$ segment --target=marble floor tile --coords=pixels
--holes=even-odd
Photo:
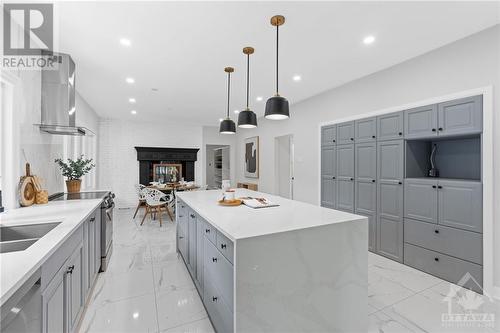
[[[182,289],[193,289],[195,286],[184,263],[181,258],[177,260],[158,265],[153,265],[154,285],[155,289],[157,293],[160,293]]]
[[[175,327],[166,330],[160,331],[163,333],[215,333],[215,332],[209,319],[208,318],[204,318],[204,319],[199,320],[186,324]]]
[[[80,331],[84,333],[105,332],[158,332],[158,325],[156,315],[155,298],[154,293],[115,302],[100,304],[93,304],[88,308],[83,322]]]
[[[195,288],[189,289],[181,289],[157,294],[156,297],[158,316],[158,322],[160,330],[164,330],[205,318],[208,316],[199,296],[199,295]]]
[[[418,328],[412,327],[408,327],[384,313],[382,310],[373,314],[369,315],[368,322],[368,333],[388,333],[411,332],[416,332],[423,333],[426,332]]]
[[[390,280],[382,276],[377,273],[369,271],[368,286],[368,304],[375,308],[380,310],[395,303],[400,301],[414,294],[415,293],[401,284]]]

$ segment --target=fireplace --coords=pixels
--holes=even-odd
[[[181,177],[186,181],[195,181],[195,175],[194,166],[199,149],[187,148],[170,148],[148,147],[135,147],[137,154],[137,159],[139,162],[139,183],[145,185],[149,185],[150,182],[154,181],[154,167],[160,165],[180,165],[179,170],[180,172],[179,181]]]

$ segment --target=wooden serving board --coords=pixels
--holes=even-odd
[[[35,201],[36,193],[35,186],[33,182],[33,179],[30,173],[30,167],[29,163],[26,163],[26,175],[21,177],[19,185],[19,195],[20,205],[24,207],[33,205]]]
[[[233,200],[229,200],[227,201],[223,200],[219,200],[218,203],[219,205],[224,206],[238,206],[242,204],[242,200],[240,199],[237,199]]]

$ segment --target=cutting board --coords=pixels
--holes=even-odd
[[[30,173],[30,164],[26,162],[26,175],[21,177],[19,185],[19,195],[20,205],[24,207],[33,205],[35,201],[36,191],[34,183],[33,178]]]

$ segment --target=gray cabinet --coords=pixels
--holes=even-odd
[[[187,234],[183,229],[178,226],[177,231],[177,247],[179,252],[183,258],[186,263],[187,263],[188,259],[188,238]]]
[[[404,111],[404,118],[405,128],[404,133],[406,139],[416,138],[437,136],[438,130],[438,124],[437,105],[433,104],[428,106],[420,107]]]
[[[322,147],[321,152],[321,206],[329,208],[336,208],[336,202],[335,198],[336,192],[336,146],[329,146],[327,147]]]
[[[438,130],[440,136],[449,135],[458,135],[478,133],[482,132],[482,96],[473,96],[475,97],[464,98],[438,104]]]
[[[187,264],[188,268],[193,276],[197,275],[196,274],[196,246],[197,234],[196,236],[197,222],[196,215],[193,211],[189,211],[188,224],[188,257]]]
[[[377,171],[377,166],[376,143],[364,143],[360,144],[355,144],[355,155],[354,159],[355,163],[355,177],[356,181],[361,181],[366,182],[375,183]],[[351,163],[352,159],[348,162]],[[340,165],[344,165],[341,162]],[[346,172],[343,173],[347,174]]]
[[[482,233],[482,184],[474,181],[449,181],[439,180],[438,185],[438,196],[437,200],[438,206],[438,223],[443,225],[472,231]]]
[[[321,145],[324,146],[328,146],[335,145],[336,141],[336,125],[329,125],[321,128]]]
[[[335,176],[336,174],[336,147],[332,146],[333,147],[322,147],[321,152],[321,174],[324,176]]]
[[[205,221],[199,215],[198,217],[196,227],[196,258],[197,256],[196,265],[196,274],[195,281],[200,291],[200,294],[203,298],[203,267],[204,247],[203,243],[204,241],[205,225],[206,225]]]
[[[66,314],[65,307],[66,302],[65,297],[65,290],[66,268],[64,265],[56,274],[42,293],[42,333],[62,333],[68,331],[65,327],[65,318]]]
[[[401,262],[403,259],[403,175],[404,169],[403,140],[390,140],[377,143],[377,243],[377,253]]]
[[[368,142],[375,142],[377,133],[377,125],[376,116],[371,118],[366,118],[355,121],[355,143]]]
[[[405,184],[404,205],[405,217],[431,223],[438,223],[437,191],[438,183],[437,179],[429,178],[431,179],[406,179]]]
[[[67,264],[67,288],[66,288],[68,299],[68,329],[70,333],[76,331],[77,325],[84,306],[86,293],[84,287],[84,265],[83,244],[81,244],[70,258]]]
[[[349,212],[354,212],[354,180],[338,180],[336,184],[336,209],[337,209]]]
[[[323,207],[335,209],[336,207],[336,187],[337,183],[335,177],[336,176],[322,176],[321,181],[321,206]]]
[[[399,139],[403,138],[404,124],[403,120],[404,116],[403,112],[396,112],[392,113],[383,115],[377,117],[377,140],[379,141]]]
[[[337,177],[336,175],[337,180],[354,180],[354,161],[355,155],[354,148],[354,144],[350,144],[346,145],[338,145],[336,149],[337,156],[336,159],[336,171]]]
[[[379,216],[377,223],[377,253],[378,253],[396,261],[403,262],[403,235],[403,221],[397,220],[387,219],[383,217]]]
[[[355,132],[354,125],[354,121],[352,121],[343,123],[337,125],[336,132],[337,137],[336,142],[338,144],[345,144],[354,143],[354,136]]]

